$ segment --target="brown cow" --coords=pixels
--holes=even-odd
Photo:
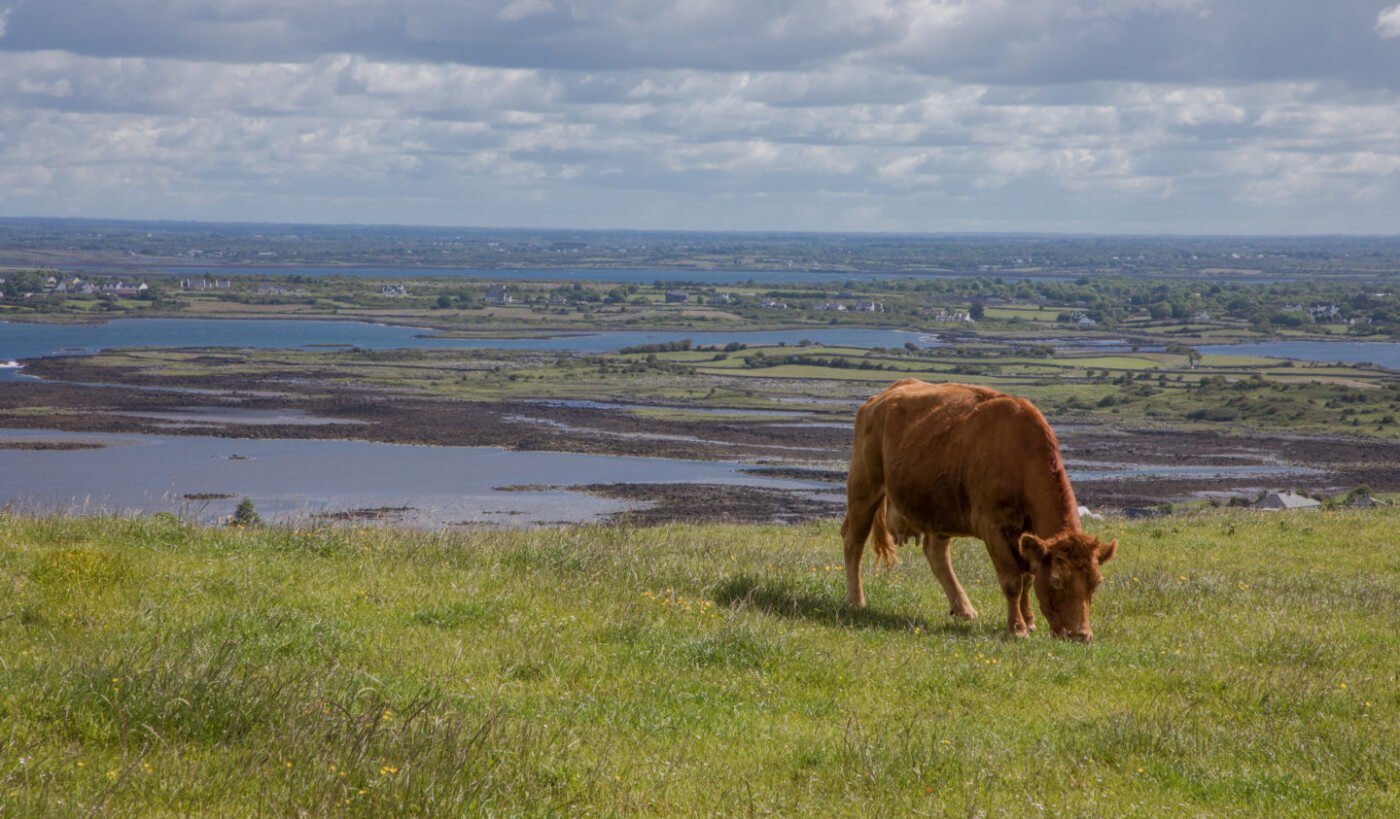
[[[924,551],[957,617],[976,617],[952,569],[948,554],[951,537],[972,535],[985,541],[1008,605],[1008,630],[1012,636],[1024,637],[1035,624],[1029,596],[1033,585],[1054,636],[1090,641],[1089,611],[1095,587],[1100,583],[1099,565],[1112,558],[1118,542],[1103,543],[1081,531],[1078,507],[1061,459],[1056,438],[1040,412],[1029,402],[985,387],[957,384],[931,384],[906,378],[867,400],[857,413],[854,444],[847,489],[848,509],[843,531],[848,605],[865,607],[860,564],[866,540],[886,499],[904,521],[905,530],[925,534]],[[878,560],[892,561],[893,546],[882,520],[873,543]]]

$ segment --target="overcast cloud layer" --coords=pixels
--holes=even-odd
[[[628,0],[0,0],[0,214],[639,228],[949,231],[998,230],[1189,232],[1400,232],[1400,4],[1387,0]]]

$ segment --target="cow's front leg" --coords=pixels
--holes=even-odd
[[[1028,636],[1029,629],[1022,612],[1022,600],[1023,579],[1021,571],[1017,570],[1011,573],[1004,574],[999,572],[1000,585],[1006,598],[1008,611],[1008,635],[1015,638],[1024,638]]]
[[[1022,597],[1026,586],[1024,577],[1025,573],[1018,556],[1012,551],[1014,547],[1011,538],[1020,534],[1007,529],[993,532],[984,540],[996,570],[1000,586],[1006,599],[1008,616],[1008,635],[1015,638],[1027,638],[1029,630],[1022,609]]]
[[[1025,573],[1022,577],[1022,589],[1020,597],[1020,608],[1023,620],[1028,631],[1034,631],[1036,627],[1035,617],[1031,600],[1031,595],[1033,587],[1033,574]]]

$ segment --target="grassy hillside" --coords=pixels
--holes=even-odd
[[[0,517],[0,814],[279,814],[634,813],[935,814],[1400,814],[1400,552],[1394,536],[1400,513],[1241,514],[1099,526],[1122,541],[1094,610],[1095,644],[1007,640],[990,564],[974,541],[955,546],[958,569],[983,618],[970,626],[949,622],[937,586],[916,552],[869,584],[871,611],[855,615],[843,610],[836,526],[605,528],[444,535],[356,529],[207,530],[162,517],[115,521]]]

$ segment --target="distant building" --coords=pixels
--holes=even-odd
[[[497,285],[493,285],[487,288],[484,298],[485,303],[492,305],[506,305],[512,303],[514,300],[504,286]]]
[[[664,297],[666,303],[686,303],[689,299],[689,293],[682,291],[667,291]]]
[[[883,303],[871,301],[862,301],[855,304],[854,310],[861,312],[884,312],[884,307]]]
[[[181,290],[190,291],[202,291],[214,289],[231,289],[231,280],[225,280],[198,278],[188,278],[186,279],[181,279],[179,283]]]
[[[842,303],[830,302],[827,302],[816,305],[814,309],[820,311],[830,311],[843,312],[847,310],[847,306]]]
[[[548,300],[549,305],[566,305],[570,302],[567,296],[558,292],[550,293]]]
[[[1320,502],[1311,498],[1288,491],[1266,493],[1261,499],[1254,504],[1254,508],[1264,510],[1278,510],[1312,508],[1321,506]]]
[[[1390,501],[1379,500],[1370,495],[1357,495],[1347,506],[1354,508],[1374,508],[1389,507],[1393,505]]]
[[[786,303],[773,300],[766,300],[761,302],[759,306],[762,309],[789,309]]]
[[[1083,316],[1075,321],[1075,325],[1080,329],[1088,329],[1097,326],[1097,322],[1087,316]]]
[[[135,283],[123,281],[103,285],[101,289],[102,293],[113,295],[120,297],[131,297],[136,296],[149,289],[147,284],[144,282]]]
[[[732,304],[735,300],[729,293],[717,293],[707,298],[707,304],[712,305],[727,305]]]
[[[381,296],[389,298],[401,298],[409,295],[406,286],[402,284],[386,284],[381,289]]]

